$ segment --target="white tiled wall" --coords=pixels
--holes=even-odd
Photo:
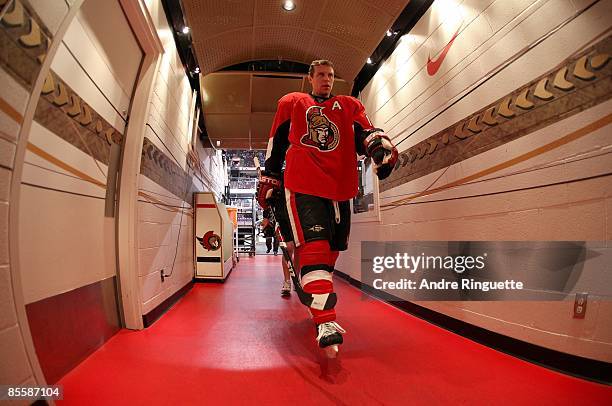
[[[20,383],[29,378],[31,375],[30,367],[27,361],[27,357],[21,337],[20,327],[16,324],[8,328],[3,329],[0,333],[0,357],[3,361],[3,366],[0,370],[0,381],[4,384],[15,384]],[[4,366],[12,366],[9,368]]]
[[[109,278],[116,274],[115,219],[105,216],[105,203],[107,166],[35,121],[31,127],[28,142],[68,166],[94,179],[100,184],[91,183],[30,151],[26,152],[23,170],[20,206],[19,241],[24,296],[27,304]],[[100,28],[93,30],[87,20],[92,12],[81,9],[72,21],[51,63],[51,70],[70,87],[72,92],[87,103],[95,111],[120,132],[124,132],[125,122],[122,111],[129,106],[131,88],[124,89],[125,85],[121,79],[120,71],[130,72],[129,77],[133,78],[139,68],[139,53],[125,59],[104,48],[119,40],[139,50],[134,37],[125,19],[115,21],[115,32],[109,33]],[[104,13],[113,10],[123,16],[119,2],[108,3]],[[80,125],[74,121],[69,121],[63,131],[75,133]]]
[[[143,309],[143,314],[147,313],[189,282],[193,276],[193,244],[192,227],[193,221],[191,205],[187,204],[144,176],[140,176],[140,190],[153,197],[162,204],[152,202],[145,196],[140,196],[138,205],[139,215],[139,230],[138,269]],[[168,276],[162,283],[160,274],[161,269]],[[182,211],[173,208],[182,204],[186,208]]]
[[[163,202],[167,206],[151,203],[146,197],[140,196],[138,204],[139,215],[138,222],[138,266],[143,314],[147,313],[192,280],[193,274],[193,222],[191,202],[186,202],[144,176],[140,176],[139,190]],[[187,163],[187,155],[191,141],[190,124],[193,114],[191,110],[192,91],[180,60],[160,2],[154,1],[148,4],[149,10],[164,48],[150,103],[149,115],[145,134],[168,158],[187,172],[191,173]],[[222,190],[224,185],[216,185],[210,173],[206,171],[200,178],[194,177],[194,185],[197,190],[209,190],[215,186]],[[221,161],[221,155],[207,150],[199,149],[200,159],[204,161],[212,168],[218,167]],[[162,268],[165,274],[172,274],[162,282],[160,275]],[[182,206],[187,209],[181,211],[168,206]]]
[[[11,272],[11,259],[9,255],[9,242],[12,238],[9,234],[9,205],[11,200],[10,189],[19,131],[21,130],[21,122],[0,111],[0,359],[2,360],[0,370],[0,384],[9,385],[29,384],[33,386],[37,384],[32,368],[25,349],[21,327],[18,320],[14,295],[13,276]],[[30,96],[28,90],[10,76],[4,69],[0,68],[0,98],[23,118]],[[61,2],[50,3],[33,0],[29,2],[49,27],[54,33],[67,12],[67,6]],[[22,405],[29,403],[25,401],[5,402],[9,404]]]
[[[51,2],[47,0],[28,0],[29,3],[37,14],[43,21],[48,29],[50,30],[53,35],[57,32],[62,21],[68,11],[68,4],[60,1]]]
[[[191,105],[192,91],[176,49],[167,21],[161,9],[160,14],[151,13],[164,47],[164,53],[162,57],[152,95],[148,123],[147,136],[158,148],[174,157],[182,167],[186,169],[186,157],[191,139],[189,123],[192,118]],[[155,7],[161,7],[157,3]]]
[[[563,0],[524,0],[518,1],[488,0],[446,0],[435,2],[410,33],[404,36],[395,52],[363,91],[362,97],[373,122],[387,131],[398,142],[413,132],[412,136],[399,144],[399,151],[405,150],[507,94],[558,65],[611,26],[612,0],[602,0],[510,65],[490,80],[416,132],[417,127],[429,120],[485,75],[585,7],[590,2]],[[612,179],[605,177],[577,182],[485,196],[438,202],[407,205],[400,208],[381,212],[382,224],[353,223],[349,250],[341,255],[337,267],[354,278],[360,279],[360,240],[580,240],[609,241],[612,234]],[[517,338],[567,352],[608,361],[612,361],[612,328],[609,322],[611,303],[594,295],[585,320],[572,319],[572,302],[538,303],[536,312],[532,303],[488,302],[423,302],[419,304],[465,321]],[[472,184],[450,189],[414,200],[418,202],[504,191],[608,173],[612,168],[607,152],[612,144],[609,136],[612,126],[605,126],[573,142],[483,178]],[[382,193],[381,205],[423,190],[438,187],[478,172],[544,145],[609,114],[612,102],[606,102],[499,147]],[[428,56],[435,58],[461,24],[460,32],[437,74],[431,78],[425,71]],[[556,165],[546,169],[537,169],[546,165]],[[577,157],[586,158],[572,163]]]

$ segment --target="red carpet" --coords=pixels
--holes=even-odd
[[[123,330],[59,382],[64,388],[64,400],[57,404],[92,405],[271,405],[433,405],[446,404],[595,405],[612,404],[612,388],[563,375],[500,353],[424,322],[383,303],[366,297],[342,280],[336,279],[338,321],[348,332],[338,360],[328,360],[316,346],[314,327],[295,293],[287,301],[279,296],[282,279],[279,256],[259,256],[242,259],[225,284],[199,284],[152,326],[142,331]]]

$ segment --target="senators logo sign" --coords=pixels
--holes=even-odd
[[[212,231],[208,231],[201,237],[196,237],[196,238],[203,248],[209,251],[215,251],[219,249],[221,245],[221,238]]]
[[[311,106],[306,112],[306,117],[308,130],[307,133],[302,136],[301,141],[302,144],[308,146],[313,147],[325,152],[334,150],[337,146],[339,142],[339,132],[338,128],[326,115],[322,113],[323,107],[319,106]]]

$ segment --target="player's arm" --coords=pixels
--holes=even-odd
[[[257,200],[261,207],[265,209],[269,206],[268,200],[273,197],[275,190],[280,190],[281,180],[281,173],[282,167],[289,144],[289,133],[292,102],[285,98],[281,98],[275,115],[270,133],[265,163],[265,169],[261,174],[257,187]]]
[[[365,112],[365,107],[357,100],[357,106],[354,121],[355,137],[355,141],[357,153],[372,158],[376,175],[382,180],[389,176],[395,165],[398,159],[398,152],[388,136],[379,128],[375,128],[371,123]]]

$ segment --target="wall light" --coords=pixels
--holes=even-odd
[[[219,140],[216,141],[216,145],[218,148],[221,144],[221,141]]]
[[[295,9],[295,4],[293,1],[289,0],[285,0],[282,5],[283,9],[287,11],[291,11]]]
[[[367,64],[373,64],[373,62],[371,58],[367,58]]]
[[[182,32],[184,34],[188,34],[190,32],[190,28],[188,26],[184,26],[186,27],[183,27]]]

